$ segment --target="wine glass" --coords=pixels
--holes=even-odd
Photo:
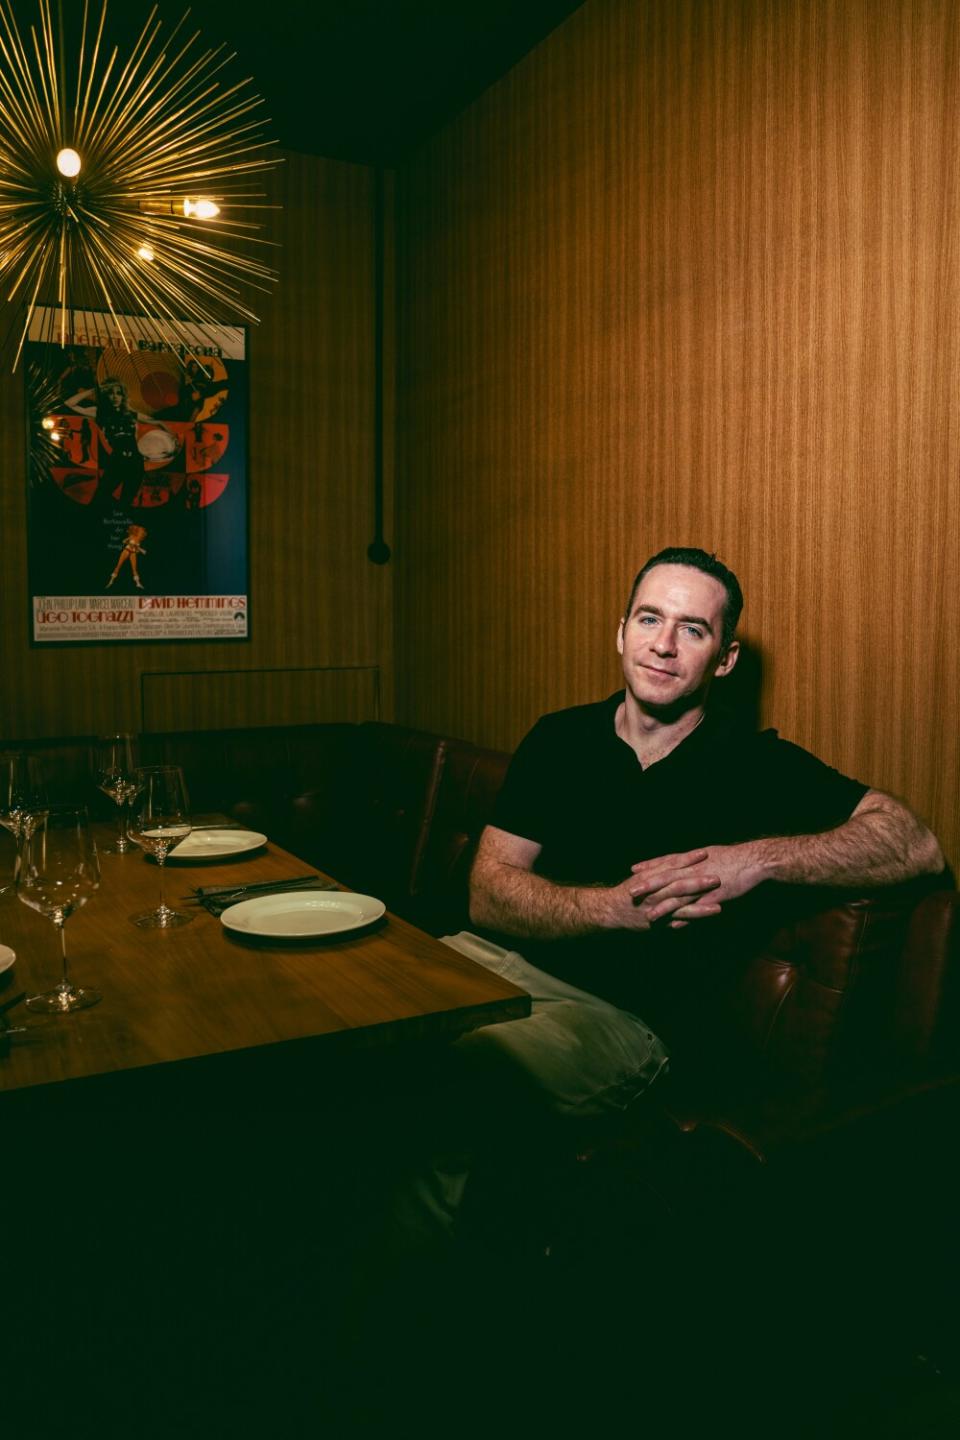
[[[60,935],[62,962],[62,979],[53,991],[28,997],[26,1007],[33,1011],[63,1013],[93,1005],[102,998],[96,990],[77,988],[70,983],[64,925],[67,918],[90,898],[100,884],[99,859],[91,833],[86,809],[55,806],[40,814],[28,831],[21,832],[16,873],[17,897],[25,904],[51,918]]]
[[[39,767],[36,758],[23,752],[10,752],[0,755],[0,824],[10,832],[18,842],[22,836],[30,833],[44,812],[45,794],[39,775]],[[1,894],[12,887],[8,884],[0,887]]]
[[[160,868],[160,904],[155,910],[133,917],[133,923],[144,928],[169,928],[189,923],[196,917],[166,906],[163,891],[163,866],[169,852],[187,836],[192,828],[185,785],[181,769],[175,766],[149,766],[138,768],[135,773],[137,789],[133,805],[129,831],[130,838],[155,857]]]
[[[126,809],[136,792],[136,780],[135,737],[127,733],[100,736],[95,745],[93,765],[97,786],[118,806],[118,837],[112,845],[103,847],[103,853],[123,854],[135,848],[127,835]]]

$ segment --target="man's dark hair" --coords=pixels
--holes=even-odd
[[[683,565],[697,570],[715,579],[724,586],[727,598],[724,606],[722,630],[722,648],[725,652],[733,639],[743,606],[742,590],[735,574],[714,555],[696,547],[667,547],[647,560],[634,579],[624,617],[629,619],[638,587],[647,573],[657,566],[666,565]]]

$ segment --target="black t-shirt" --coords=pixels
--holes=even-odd
[[[604,701],[549,714],[541,718],[517,748],[494,809],[494,826],[542,845],[533,871],[559,883],[614,885],[629,876],[632,864],[655,857],[715,844],[730,844],[763,837],[812,833],[830,829],[847,819],[868,789],[768,730],[760,733],[737,728],[725,715],[712,713],[669,754],[644,770],[631,747],[616,735],[615,714],[625,695],[621,690]],[[543,942],[497,934],[497,940],[521,951],[537,966],[625,1007],[639,1010],[652,1022],[659,969],[706,965],[716,973],[723,957],[747,954],[801,902],[794,888],[766,884],[725,908],[722,914],[672,931],[667,924],[642,934],[614,932],[572,940]]]

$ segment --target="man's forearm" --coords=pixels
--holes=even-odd
[[[615,885],[566,886],[537,875],[523,863],[525,841],[498,843],[495,836],[482,842],[471,877],[470,918],[476,923],[522,937],[561,939],[610,930],[646,931],[682,907],[695,919],[720,912],[711,892],[720,884],[720,877],[701,870],[706,850],[677,853],[639,864],[625,880]],[[519,844],[519,864],[501,852]]]
[[[935,837],[908,808],[885,796],[878,796],[876,804],[858,811],[835,830],[803,836],[767,839],[756,842],[766,878],[789,884],[815,884],[831,886],[880,886],[903,882],[924,874],[937,874],[943,869],[944,859]]]
[[[470,918],[475,923],[517,936],[547,939],[582,936],[606,928],[607,891],[601,888],[560,885],[521,868],[499,864],[492,866],[475,867],[471,885]]]

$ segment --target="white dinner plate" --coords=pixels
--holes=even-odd
[[[252,936],[305,938],[338,934],[371,924],[385,913],[385,903],[372,897],[356,893],[302,890],[247,899],[227,908],[220,916],[222,924],[235,932]]]
[[[15,952],[10,948],[4,945],[0,945],[0,973],[1,975],[15,964],[16,957]]]
[[[239,856],[268,843],[266,835],[248,830],[223,828],[209,829],[198,828],[194,830],[170,852],[168,859],[200,860]]]

